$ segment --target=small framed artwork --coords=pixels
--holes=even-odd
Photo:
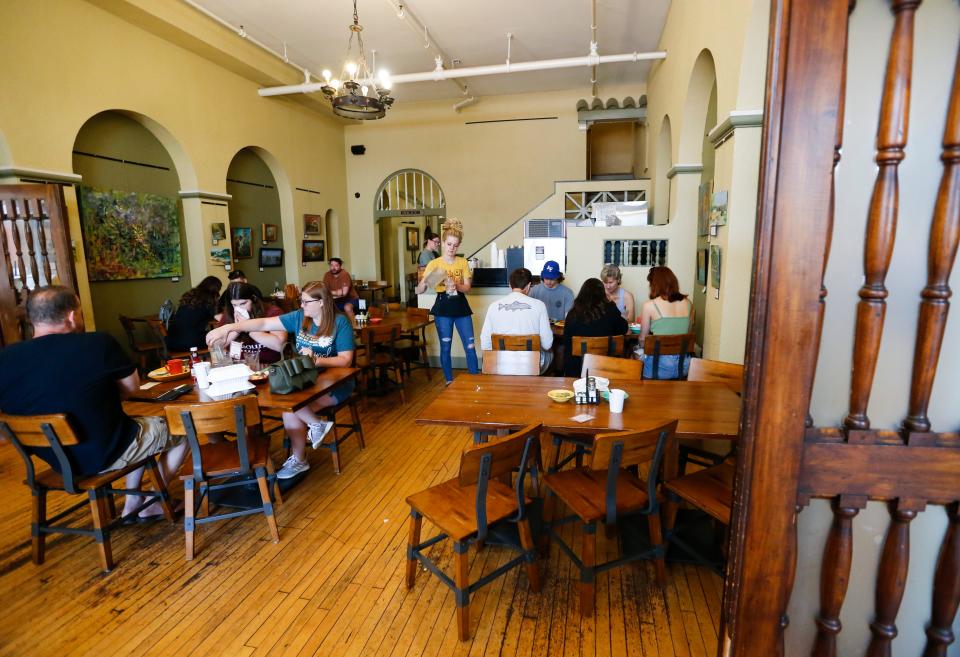
[[[325,255],[325,244],[324,240],[303,240],[302,245],[302,263],[317,262],[322,262],[326,260]]]
[[[304,214],[304,235],[321,235],[322,233],[323,220],[322,215]]]
[[[211,223],[211,239],[214,245],[220,240],[226,240],[225,223]]]
[[[283,250],[282,248],[275,248],[269,247],[259,249],[259,268],[279,267],[282,266]]]
[[[697,281],[699,285],[707,285],[707,277],[709,258],[709,250],[705,248],[698,250],[697,257]]]
[[[262,241],[265,243],[269,243],[277,241],[278,235],[278,229],[277,225],[271,224],[262,224]]]
[[[698,235],[703,236],[708,234],[712,201],[712,181],[708,181],[699,185],[698,222]]]
[[[241,227],[231,229],[232,237],[232,244],[235,259],[253,258],[252,239],[252,228],[248,227]]]
[[[710,250],[710,255],[711,283],[712,287],[719,291],[721,282],[721,247],[717,245],[711,245]]]
[[[216,264],[229,266],[231,262],[230,248],[215,246],[210,249],[210,257]]]
[[[406,243],[408,251],[418,251],[420,246],[419,241],[419,229],[416,227],[406,227]]]
[[[710,224],[719,226],[727,224],[727,214],[728,192],[725,190],[713,193],[710,212]]]

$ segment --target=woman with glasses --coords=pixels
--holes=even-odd
[[[311,356],[318,367],[348,367],[352,364],[355,348],[352,328],[346,317],[337,313],[331,293],[324,283],[316,281],[306,284],[301,291],[301,309],[276,317],[251,318],[219,327],[207,334],[207,345],[223,341],[226,336],[235,331],[243,332],[284,330],[295,336],[295,346],[298,353]],[[291,455],[277,473],[279,479],[291,478],[309,469],[305,449],[308,438],[314,448],[318,447],[332,427],[334,422],[321,419],[316,413],[324,408],[338,405],[347,399],[355,387],[355,382],[353,377],[297,412],[283,414],[284,427],[291,441]]]
[[[431,234],[427,234],[423,243],[423,247],[418,257],[418,272],[421,276],[429,263],[439,257],[441,239],[439,235]]]

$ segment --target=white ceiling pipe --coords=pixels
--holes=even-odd
[[[654,51],[643,53],[634,52],[614,55],[586,56],[505,64],[451,69],[439,68],[428,72],[392,75],[391,79],[394,84],[429,81],[437,81],[463,77],[469,77],[504,74],[517,72],[569,68],[599,64],[659,60],[666,58],[666,51]],[[309,93],[320,91],[323,83],[304,84],[262,88],[257,91],[262,97],[301,93]]]
[[[406,2],[402,2],[398,5],[392,0],[387,0],[387,2],[402,21],[415,33],[419,36],[422,35],[426,42],[425,49],[432,50],[434,57],[439,56],[445,61],[449,62],[453,60],[432,40],[428,38],[429,33],[427,27],[412,11]],[[466,95],[469,92],[467,86],[459,80],[454,79],[452,82],[457,85],[462,94]],[[402,11],[399,9],[402,5]]]
[[[591,54],[596,53],[597,43],[597,27],[596,4],[596,0],[592,0],[591,27]],[[598,67],[594,64],[591,68],[591,74],[592,96],[596,98],[598,89]]]

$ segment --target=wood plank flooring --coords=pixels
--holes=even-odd
[[[545,586],[540,594],[529,593],[523,568],[517,568],[471,596],[471,641],[458,642],[453,594],[430,573],[420,569],[413,591],[403,586],[409,494],[455,476],[462,448],[471,442],[463,429],[416,426],[415,416],[443,388],[440,376],[427,383],[421,370],[407,384],[407,405],[400,405],[398,394],[365,400],[360,408],[368,447],[361,452],[353,439],[342,445],[343,475],[334,476],[328,451],[310,452],[311,474],[276,508],[282,541],[272,544],[263,516],[250,516],[199,527],[195,561],[184,561],[182,522],[130,527],[113,534],[114,572],[101,574],[94,544],[86,537],[58,535],[47,539],[47,562],[37,567],[30,562],[30,494],[23,482],[22,462],[10,445],[0,443],[0,591],[0,655],[191,655],[484,656],[611,655],[655,657],[715,656],[722,583],[714,574],[693,566],[669,565],[669,586],[658,589],[651,563],[642,563],[598,576],[596,617],[580,619],[575,569],[555,544],[541,568]],[[472,556],[471,581],[507,562],[510,552],[490,546]],[[452,549],[443,542],[430,553],[450,573]],[[599,533],[598,558],[616,555],[617,543]],[[567,541],[579,546],[579,530],[570,524],[565,529]],[[52,496],[49,513],[65,507],[64,496]],[[275,437],[275,460],[279,466],[284,456]],[[434,528],[425,520],[422,536],[433,536]]]

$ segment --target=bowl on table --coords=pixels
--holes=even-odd
[[[564,403],[570,401],[574,397],[574,393],[572,391],[564,389],[556,389],[548,392],[547,395],[552,401],[559,403]]]
[[[154,381],[162,382],[179,380],[191,376],[190,366],[188,360],[184,360],[183,369],[181,372],[172,375],[168,370],[166,366],[161,367],[151,371],[147,375],[148,378]]]
[[[260,384],[265,382],[269,380],[269,367],[261,370],[253,372],[248,378],[249,382],[256,384]]]
[[[599,392],[600,397],[609,402],[609,397],[610,395],[609,390],[604,390]],[[624,392],[624,399],[628,399],[630,394],[625,391]]]
[[[380,317],[370,317],[368,321],[369,321],[370,324],[377,324],[382,322],[384,318]]]
[[[630,332],[634,334],[640,334],[641,332],[641,324],[637,323],[633,323],[629,325]]]

